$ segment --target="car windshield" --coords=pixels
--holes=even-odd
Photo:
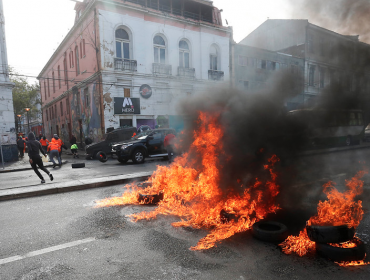
[[[145,137],[152,131],[146,130],[148,131],[144,131],[137,134],[133,137],[132,136],[131,140],[143,139],[147,138]]]

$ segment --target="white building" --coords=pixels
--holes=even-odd
[[[126,125],[138,127],[142,125],[165,125],[175,126],[178,118],[177,104],[190,95],[201,93],[217,83],[229,82],[229,50],[232,28],[222,26],[220,11],[207,0],[132,0],[128,1],[108,0],[86,0],[76,4],[76,23],[39,76],[44,107],[44,114],[49,120],[44,120],[46,134],[50,135],[52,131],[62,132],[59,128],[68,126],[68,135],[73,134],[78,138],[89,136],[96,139],[109,128],[116,128]],[[64,81],[49,99],[50,86],[58,80]],[[61,116],[59,102],[66,102],[66,114]],[[90,106],[94,108],[83,111]]]
[[[15,119],[14,112],[12,95],[12,91],[14,84],[10,82],[9,77],[9,72],[8,65],[6,44],[5,35],[5,25],[2,0],[0,0],[0,66],[1,70],[0,77],[0,143],[2,147],[4,161],[18,160],[18,152],[16,146],[16,142]],[[1,162],[1,155],[0,160]]]

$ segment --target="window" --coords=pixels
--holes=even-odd
[[[52,77],[53,89],[53,93],[55,93],[55,81],[54,70],[52,73]]]
[[[51,108],[51,114],[50,119],[54,119],[54,110],[52,106]]]
[[[315,70],[315,66],[311,65],[309,69],[309,86],[314,86],[314,80]]]
[[[239,65],[242,66],[247,66],[248,64],[248,58],[244,56],[240,56],[239,54]]]
[[[80,43],[80,59],[81,59],[83,54],[82,47],[82,40]]]
[[[116,56],[117,58],[130,59],[130,40],[129,35],[127,31],[121,28],[120,28],[115,31],[116,45]]]
[[[266,69],[267,68],[267,64],[266,60],[261,60],[261,67],[262,69]]]
[[[71,51],[69,54],[69,59],[70,69],[72,67],[71,56]]]
[[[59,90],[61,87],[61,78],[60,69],[60,65],[58,65],[58,80]]]
[[[57,118],[57,105],[55,103],[54,107],[55,109],[55,113],[54,111],[55,115],[55,118]]]
[[[63,104],[61,100],[60,105],[60,110],[61,114],[60,112],[61,116],[63,116]]]
[[[80,74],[79,61],[78,46],[75,47],[75,52],[76,68],[76,75],[79,75]]]
[[[84,95],[85,105],[84,103],[85,107],[89,107],[90,101],[88,90],[88,88],[85,88],[84,91]]]
[[[84,58],[86,56],[85,49],[85,39],[83,39],[82,41],[83,53]]]
[[[48,121],[49,117],[48,119],[48,109],[45,110],[46,121]]]
[[[68,99],[67,98],[66,103],[67,114],[69,114],[70,110],[70,108]]]
[[[190,68],[190,51],[188,43],[184,40],[181,40],[179,43],[179,66],[182,67],[186,68]]]
[[[67,61],[65,57],[64,62],[64,79],[66,85],[68,80],[67,65]]]
[[[154,62],[157,63],[165,64],[166,60],[166,46],[165,41],[161,36],[157,35],[158,36],[155,36],[153,40],[154,50]]]
[[[313,39],[313,35],[312,34],[308,34],[307,37],[308,50],[310,53],[314,53]]]
[[[216,46],[217,45],[212,45],[210,51],[210,70],[218,70],[219,68],[218,50]]]
[[[46,82],[44,79],[44,87],[45,97],[45,101],[47,98],[47,91]]]
[[[325,70],[324,68],[320,68],[320,88],[324,88],[325,84]]]
[[[47,78],[47,82],[48,92],[48,97],[50,97],[50,89],[49,78]]]

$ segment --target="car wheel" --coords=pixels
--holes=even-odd
[[[307,234],[310,240],[319,243],[338,243],[345,242],[354,238],[355,230],[353,227],[348,227],[347,225],[331,226],[319,226],[314,225],[310,226],[306,226]]]
[[[105,162],[108,160],[106,153],[103,152],[103,151],[99,151],[101,152],[98,152],[96,156],[99,161],[104,163]]]
[[[117,158],[119,159],[117,160],[121,163],[125,163],[129,160],[127,159]]]
[[[352,139],[350,135],[348,135],[346,139],[346,143],[345,141],[346,146],[348,146],[352,145]]]
[[[252,235],[256,238],[263,241],[275,243],[279,243],[285,240],[288,236],[288,231],[287,227],[283,224],[278,222],[271,221],[267,221],[261,220],[263,221],[256,222],[252,227]]]
[[[143,151],[144,150],[138,149],[134,151],[132,155],[132,161],[135,163],[143,163],[145,160],[145,155]]]

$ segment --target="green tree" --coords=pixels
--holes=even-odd
[[[26,114],[25,108],[30,108],[29,115],[30,118],[34,118],[40,113],[36,105],[41,104],[41,100],[39,94],[40,89],[38,84],[35,82],[34,84],[30,84],[27,79],[23,76],[19,74],[12,68],[10,68],[10,79],[15,85],[12,92],[13,100],[13,104],[16,123],[16,127],[18,128],[18,119],[17,115],[21,115]]]

